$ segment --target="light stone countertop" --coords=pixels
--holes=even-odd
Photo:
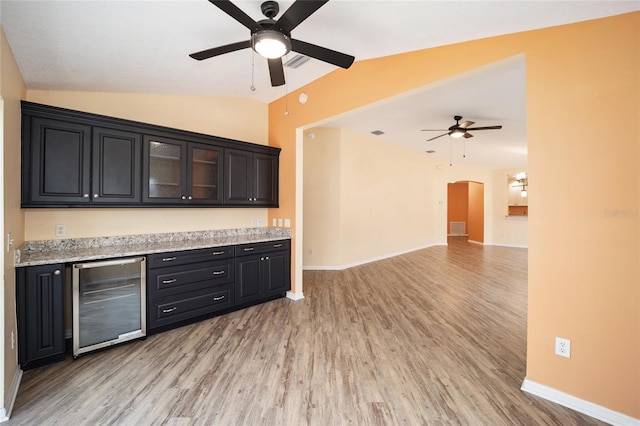
[[[291,229],[261,227],[203,231],[106,237],[31,241],[26,243],[15,252],[15,266],[19,267],[52,264],[144,255],[158,253],[253,243],[279,240],[291,238]]]

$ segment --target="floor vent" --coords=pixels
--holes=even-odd
[[[452,222],[454,221],[450,222],[450,235],[465,235],[465,222]]]

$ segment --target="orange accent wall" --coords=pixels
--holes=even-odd
[[[468,215],[469,219],[468,228],[468,240],[480,243],[484,243],[484,184],[477,182],[468,182]]]
[[[339,69],[288,95],[294,101],[302,90],[310,96],[307,104],[288,101],[289,116],[285,116],[285,98],[269,104],[269,144],[282,147],[280,212],[298,220],[301,192],[296,192],[299,176],[296,168],[297,144],[296,129],[318,123],[325,119],[502,59],[521,54],[526,56],[528,166],[529,178],[537,183],[529,190],[529,200],[536,213],[529,217],[529,283],[526,375],[528,379],[636,418],[640,418],[640,297],[639,243],[640,152],[640,12],[608,18],[478,40],[376,59],[358,61],[348,70]],[[568,359],[554,355],[554,336],[572,339],[572,358]],[[294,248],[302,239],[294,221]],[[580,120],[581,126],[566,126],[572,120]],[[294,291],[302,290],[302,283],[295,280]]]
[[[448,234],[451,234],[451,222],[465,222],[465,233],[468,233],[469,229],[469,196],[468,198],[469,187],[468,182],[455,182],[447,185],[447,220]]]

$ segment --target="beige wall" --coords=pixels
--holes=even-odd
[[[528,217],[507,217],[508,193],[507,176],[528,170],[521,168],[517,169],[506,169],[493,171],[494,195],[492,201],[494,213],[492,219],[494,228],[493,231],[493,244],[500,245],[518,247],[528,247]]]
[[[306,131],[304,146],[304,267],[311,269],[339,269],[422,248],[440,242],[436,229],[438,205],[435,201],[435,163],[427,157],[368,136],[341,129],[315,128]],[[308,133],[314,133],[314,139],[308,139]]]
[[[532,214],[529,218],[529,292],[526,375],[529,380],[636,418],[640,418],[640,292],[639,283],[640,135],[640,12],[614,17],[479,40],[376,59],[358,61],[348,70],[339,69],[288,95],[294,98],[303,90],[310,98],[306,104],[289,103],[289,116],[284,117],[285,98],[270,104],[269,143],[282,147],[287,154],[282,157],[281,170],[295,182],[302,178],[302,162],[297,162],[298,130],[343,113],[398,94],[431,84],[478,67],[521,54],[526,56],[528,165]],[[299,220],[296,184],[281,185],[281,207],[289,216]],[[554,356],[555,336],[572,339],[572,359]],[[294,223],[294,245],[301,244],[298,223]],[[294,273],[294,289],[302,289],[301,276]],[[437,185],[435,192],[439,203],[446,186]],[[580,120],[581,126],[566,126],[571,117]],[[437,218],[445,232],[446,214]],[[294,265],[301,269],[301,261],[295,256]]]
[[[2,339],[0,343],[0,350],[3,354],[2,385],[0,400],[0,409],[8,410],[13,398],[14,380],[18,371],[16,346],[12,347],[12,332],[17,342],[17,337],[15,301],[15,271],[13,259],[14,253],[13,248],[23,243],[24,226],[23,214],[19,208],[20,176],[20,137],[21,133],[20,106],[19,101],[25,97],[26,88],[10,48],[7,43],[4,33],[0,27],[0,93],[4,104],[2,121],[2,151],[4,172],[2,177],[3,183],[3,229],[0,235],[3,241],[3,270],[4,281],[1,285],[3,314],[3,325],[0,329],[2,334]],[[6,250],[6,241],[8,233],[14,240],[14,247],[10,250]]]
[[[38,91],[28,90],[27,100],[34,102],[186,130],[267,145],[267,106],[256,101],[241,99],[143,94]],[[67,224],[67,238],[71,238],[221,229],[253,226],[255,219],[260,219],[265,226],[268,222],[268,209],[227,209],[203,208],[191,209],[177,208],[155,209],[25,209],[25,240],[55,239],[55,224]]]
[[[340,129],[332,128],[313,128],[305,133],[304,148],[304,167],[305,171],[304,180],[304,241],[303,245],[304,265],[313,269],[322,269],[342,264],[342,248],[340,224],[340,179],[341,174],[340,161],[340,144],[341,140]]]

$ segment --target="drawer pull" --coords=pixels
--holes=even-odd
[[[250,248],[244,248],[244,251],[252,251],[255,249],[252,247],[248,247]]]
[[[165,262],[176,260],[176,257],[166,257],[168,258],[163,258],[162,261]]]
[[[277,248],[282,247],[282,244],[276,244],[272,247]]]
[[[162,283],[165,284],[169,284],[173,283],[177,281],[177,279],[171,279],[167,280],[163,280]]]
[[[216,251],[211,254],[215,255],[221,255],[225,253],[225,251]]]
[[[215,301],[219,301],[224,299],[226,297],[224,296],[217,296],[219,297],[214,297],[213,300]]]
[[[225,273],[224,269],[223,271],[214,271],[213,273],[214,277],[216,275],[221,275],[225,274]]]
[[[174,311],[178,308],[176,307],[172,307],[174,308],[167,309],[163,309],[163,313],[169,313]]]

